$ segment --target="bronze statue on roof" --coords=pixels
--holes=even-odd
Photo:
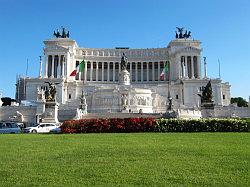
[[[53,34],[56,38],[69,38],[70,34],[69,31],[65,31],[67,30],[63,27],[62,26],[61,34],[58,29],[57,29],[56,33],[55,30]]]

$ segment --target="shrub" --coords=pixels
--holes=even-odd
[[[204,119],[194,120],[172,119],[160,119],[156,120],[152,118],[130,118],[120,119],[117,118],[113,119],[89,119],[73,120],[65,121],[61,127],[63,133],[117,133],[140,132],[248,132],[249,125],[246,120],[232,119]]]
[[[156,124],[156,120],[153,118],[129,118],[121,119],[116,118],[112,119],[91,119],[71,120],[65,121],[61,127],[62,132],[65,133],[98,133],[105,132],[103,133],[118,132],[152,132],[155,130]]]
[[[210,119],[189,120],[171,119],[159,119],[155,128],[156,133],[157,132],[248,132],[248,124],[246,121],[237,119],[218,119],[212,118]]]

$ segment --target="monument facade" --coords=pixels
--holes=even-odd
[[[131,49],[126,47],[108,48],[95,48],[79,47],[76,41],[68,37],[70,33],[63,29],[61,34],[59,31],[54,32],[55,38],[48,39],[44,41],[44,53],[39,72],[41,72],[37,78],[20,78],[17,80],[16,99],[20,102],[23,100],[35,101],[37,97],[36,93],[38,89],[44,91],[45,95],[50,87],[48,83],[55,83],[56,92],[54,97],[59,104],[59,116],[67,113],[78,108],[81,101],[82,92],[85,93],[86,104],[88,113],[117,113],[121,112],[136,113],[165,113],[167,109],[168,99],[170,93],[172,109],[176,110],[198,108],[201,106],[201,95],[205,86],[210,82],[213,93],[213,106],[228,106],[230,103],[230,86],[228,82],[223,82],[220,78],[212,79],[208,79],[206,69],[202,77],[202,65],[201,58],[202,54],[201,41],[192,39],[190,31],[184,31],[184,28],[177,28],[175,38],[164,47],[160,48]],[[84,69],[76,74],[76,76],[69,76],[78,66],[82,62],[84,62]],[[165,67],[169,63],[167,71]]]

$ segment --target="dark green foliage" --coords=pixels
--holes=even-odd
[[[244,99],[241,97],[234,97],[236,98],[231,98],[231,104],[236,103],[237,103],[237,106],[240,107],[248,107],[248,102]]]
[[[248,128],[249,124],[246,121],[237,119],[219,119],[211,118],[213,119],[209,119],[189,120],[169,119],[161,119],[157,121],[156,131],[159,132],[248,132]]]
[[[110,133],[114,132],[116,133],[137,132],[248,132],[249,125],[246,120],[232,119],[206,119],[192,120],[170,119],[160,119],[156,120],[152,118],[127,118],[123,119],[91,119],[75,120],[65,121],[61,127],[63,133]]]
[[[11,102],[17,101],[8,97],[2,97],[1,99],[3,103],[2,106],[10,106],[11,104]]]

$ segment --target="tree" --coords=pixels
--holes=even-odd
[[[10,106],[12,101],[13,102],[17,101],[8,97],[2,97],[1,99],[3,103],[2,106]]]
[[[231,104],[236,103],[237,103],[237,106],[240,107],[248,107],[248,102],[244,99],[241,97],[234,97],[236,98],[231,98]]]

